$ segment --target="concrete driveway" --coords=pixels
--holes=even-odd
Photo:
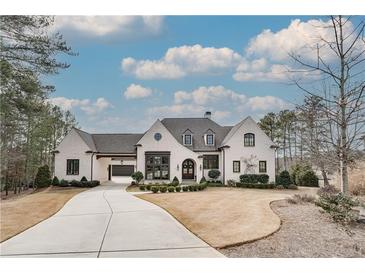
[[[18,257],[223,257],[223,255],[195,236],[166,212],[162,209],[152,204],[137,198],[125,191],[125,185],[107,183],[96,188],[80,193],[70,200],[57,214],[16,236],[0,244],[1,256]]]

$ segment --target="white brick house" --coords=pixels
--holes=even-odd
[[[235,126],[220,126],[210,118],[210,112],[206,112],[203,118],[166,118],[162,120],[158,120],[143,134],[90,134],[75,128],[65,137],[55,151],[55,174],[58,178],[67,180],[80,179],[83,175],[89,180],[98,180],[102,181],[111,180],[117,182],[131,182],[130,176],[133,171],[140,171],[144,174],[144,181],[171,181],[175,176],[181,181],[194,181],[199,182],[203,175],[208,179],[208,172],[212,169],[218,169],[221,173],[220,179],[225,183],[230,179],[239,180],[239,175],[247,173],[268,174],[271,182],[275,180],[275,146],[268,136],[260,129],[251,117],[247,117]]]

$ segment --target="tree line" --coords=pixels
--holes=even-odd
[[[0,100],[1,174],[2,189],[10,184],[16,192],[16,186],[25,186],[32,182],[39,166],[47,164],[53,169],[53,151],[60,141],[69,131],[72,127],[77,125],[75,118],[69,111],[64,111],[48,102],[49,94],[54,91],[55,87],[43,84],[41,80],[42,76],[58,73],[60,69],[66,69],[70,65],[66,63],[60,62],[55,58],[60,54],[75,55],[59,33],[50,33],[49,28],[53,23],[54,18],[50,16],[0,16],[1,31],[0,36],[1,57],[0,62],[0,79],[1,87]]]
[[[348,168],[359,156],[364,148],[365,134],[365,51],[365,40],[364,36],[365,22],[362,17],[355,25],[351,17],[337,16],[330,16],[329,24],[325,26],[319,26],[329,31],[328,37],[311,37],[317,40],[317,45],[307,45],[306,49],[311,52],[311,56],[304,56],[298,52],[288,52],[289,55],[296,65],[296,69],[289,70],[294,76],[304,72],[312,77],[308,82],[299,77],[292,78],[293,83],[306,95],[303,104],[297,105],[295,110],[284,110],[277,113],[269,113],[260,121],[259,125],[278,146],[277,153],[283,160],[282,169],[286,170],[293,161],[305,159],[321,171],[325,184],[329,184],[327,174],[333,171],[339,171],[341,182],[341,191],[348,193]]]

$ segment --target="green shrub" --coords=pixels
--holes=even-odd
[[[285,189],[286,188],[282,185],[276,185],[276,189],[283,190],[281,189]]]
[[[146,190],[146,186],[144,185],[140,185],[139,188],[141,191],[145,191]]]
[[[80,181],[82,182],[86,182],[87,180],[88,179],[84,176],[83,176]]]
[[[189,191],[189,187],[187,186],[183,186],[182,188],[183,192],[188,192]]]
[[[295,163],[290,169],[290,175],[291,181],[294,185],[295,184],[299,185],[298,180],[298,174],[303,171],[306,170],[311,170],[311,167],[308,165],[304,163]]]
[[[69,186],[69,182],[66,180],[62,179],[59,183],[59,186],[62,187],[68,187]]]
[[[34,181],[36,188],[42,188],[50,186],[50,185],[52,181],[50,171],[48,165],[44,165],[44,166],[39,167]]]
[[[141,171],[137,171],[133,173],[132,173],[131,177],[133,177],[131,178],[137,182],[138,185],[140,182],[144,177],[142,172]]]
[[[240,175],[240,182],[243,183],[247,183],[251,184],[260,183],[267,184],[269,181],[269,176],[266,174],[242,174],[244,175]]]
[[[59,184],[59,180],[57,176],[54,176],[54,177],[52,181],[52,185],[54,186],[58,186]]]
[[[182,188],[180,186],[176,186],[175,189],[176,192],[180,192]]]
[[[199,184],[201,188],[201,190],[203,190],[207,188],[208,184],[209,183],[205,182],[201,184]]]
[[[320,207],[327,212],[331,216],[334,221],[345,225],[356,221],[358,217],[352,209],[354,207],[359,205],[359,201],[355,200],[348,196],[340,192],[337,192],[335,188],[331,187],[323,188],[318,192],[319,197],[315,204]]]
[[[277,185],[281,185],[286,188],[288,185],[292,184],[289,172],[285,170],[283,171],[279,174],[278,179],[276,183]]]
[[[168,188],[168,192],[175,192],[175,187],[173,186],[169,186]]]
[[[179,185],[179,181],[177,177],[175,176],[172,181],[172,186],[176,187],[177,186]]]
[[[153,193],[157,193],[158,192],[160,187],[158,186],[151,186],[151,190]]]
[[[167,191],[167,186],[160,186],[160,192],[162,193],[166,193]]]
[[[193,191],[198,191],[199,189],[199,185],[193,185]]]
[[[149,184],[147,185],[145,185],[145,187],[147,191],[151,191],[151,187],[154,185]]]
[[[290,184],[286,187],[289,189],[296,190],[298,189],[298,186],[294,184]]]
[[[189,191],[194,191],[194,185],[189,185],[188,187]]]
[[[203,176],[200,180],[199,184],[200,183],[201,184],[207,182],[206,178]]]
[[[228,180],[227,181],[227,185],[230,187],[235,187],[237,183],[235,180],[230,180],[232,179]]]
[[[318,177],[313,170],[306,170],[299,172],[299,174],[297,176],[298,185],[303,186],[313,187],[317,187],[319,186],[318,181],[319,181]]]
[[[211,179],[216,179],[220,176],[221,172],[219,170],[213,169],[211,170],[209,170],[208,175]]]
[[[73,179],[70,183],[72,187],[82,187],[82,183],[79,182],[81,181],[74,180]]]

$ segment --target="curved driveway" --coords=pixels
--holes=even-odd
[[[125,186],[111,183],[107,183],[100,186],[81,193],[72,198],[57,214],[14,237],[0,244],[1,256],[32,257],[223,257],[223,255],[195,236],[166,212],[162,209],[152,204],[137,198],[124,190]]]

